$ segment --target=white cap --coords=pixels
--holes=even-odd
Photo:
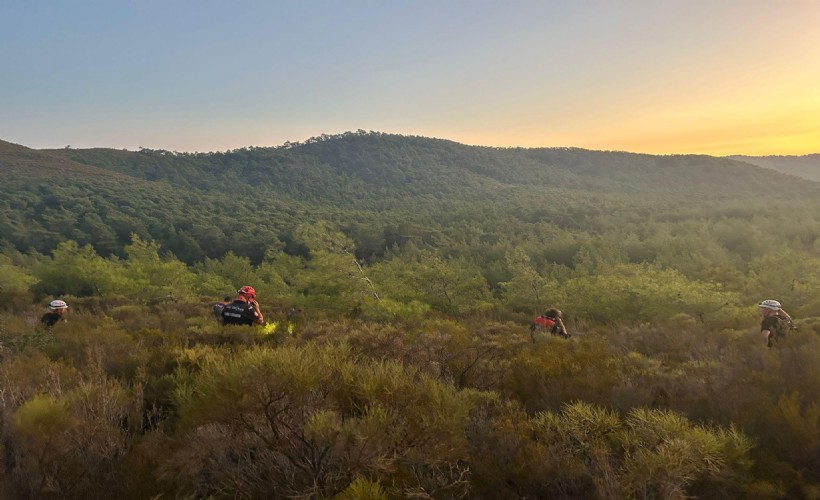
[[[64,309],[68,308],[68,306],[65,301],[59,300],[52,300],[49,305],[49,309],[53,310]]]
[[[781,305],[778,301],[769,299],[770,300],[765,300],[760,303],[759,306],[761,308],[773,310],[777,311],[781,309]]]

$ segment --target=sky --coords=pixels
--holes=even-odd
[[[800,155],[820,152],[820,1],[814,0],[463,0],[294,0],[290,1],[194,0],[0,0],[0,139],[33,148],[102,147],[200,152],[299,142],[315,136],[361,130],[447,139],[464,144],[503,147],[575,147],[659,154],[762,155]]]

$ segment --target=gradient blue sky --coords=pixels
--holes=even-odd
[[[820,0],[464,1],[37,1],[0,1],[0,51],[3,68],[0,80],[0,139],[35,148],[64,147],[150,148],[183,151],[216,151],[248,146],[274,146],[315,136],[360,129],[449,139],[467,144],[495,146],[568,146],[653,153],[760,154],[803,154],[820,151]]]

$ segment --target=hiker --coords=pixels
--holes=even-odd
[[[64,315],[68,309],[68,305],[63,300],[52,300],[48,307],[51,312],[45,313],[41,318],[41,322],[47,327],[52,327],[56,323],[62,320]]]
[[[254,288],[246,285],[241,287],[237,292],[235,299],[222,307],[222,325],[264,325],[265,323],[263,316],[256,301],[256,292]]]
[[[785,337],[787,331],[796,328],[792,323],[792,319],[786,312],[778,301],[769,299],[761,302],[758,306],[763,317],[761,324],[761,333],[767,341],[767,347],[771,348],[781,338]]]
[[[561,336],[568,339],[570,335],[567,330],[562,320],[562,314],[560,310],[553,308],[546,311],[542,314],[536,317],[531,327],[532,330],[548,331],[552,336]]]
[[[212,311],[218,322],[222,325],[222,311],[226,305],[232,302],[231,296],[225,296],[222,301],[212,304]]]

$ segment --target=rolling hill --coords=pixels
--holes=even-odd
[[[733,159],[696,155],[659,156],[619,152],[592,151],[574,148],[494,148],[464,145],[445,140],[377,133],[358,132],[316,138],[275,148],[249,148],[219,153],[180,153],[145,149],[135,152],[107,149],[64,149],[39,151],[48,157],[100,168],[151,181],[164,180],[174,185],[207,189],[244,185],[261,186],[326,203],[341,189],[354,191],[356,198],[415,195],[474,195],[514,186],[542,186],[610,193],[660,192],[704,195],[751,194],[763,189],[797,189],[805,184],[783,176],[773,177],[764,170]]]
[[[0,243],[25,251],[48,252],[66,238],[92,245],[101,255],[120,254],[132,235],[155,240],[187,263],[221,255],[230,250],[259,262],[268,247],[288,245],[290,232],[301,222],[327,219],[372,242],[370,252],[381,253],[392,245],[414,238],[424,245],[435,246],[458,235],[466,227],[480,226],[482,231],[515,231],[516,225],[545,224],[571,230],[594,230],[595,224],[612,225],[600,220],[621,213],[620,220],[640,224],[642,218],[675,213],[709,204],[734,204],[745,214],[744,204],[765,192],[767,196],[814,199],[820,198],[820,185],[729,158],[702,156],[661,156],[564,148],[496,148],[468,146],[447,140],[359,131],[315,138],[274,148],[250,148],[214,153],[180,153],[158,150],[71,149],[36,150],[0,141],[0,171],[6,180],[0,188]]]
[[[114,170],[98,167],[91,164],[75,161],[63,155],[55,154],[47,150],[34,150],[23,146],[0,140],[0,172],[7,178],[20,178],[29,180],[68,177],[79,178],[95,177],[108,178],[124,181],[127,179],[120,175]]]
[[[810,155],[796,156],[730,156],[729,158],[755,165],[764,168],[770,169],[811,180],[816,182],[820,182],[820,154],[808,154]]]

